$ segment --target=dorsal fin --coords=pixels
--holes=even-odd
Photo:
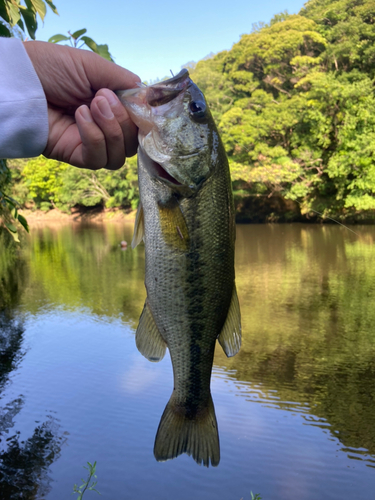
[[[141,315],[136,333],[136,345],[141,354],[149,360],[153,362],[158,362],[164,357],[167,346],[158,329],[146,299],[143,311]]]
[[[138,244],[142,242],[144,235],[144,217],[142,204],[140,201],[138,208],[135,222],[133,238],[131,244],[131,246],[134,250]]]
[[[241,320],[239,303],[236,288],[234,284],[232,295],[232,297],[226,320],[221,332],[218,338],[218,340],[223,349],[225,353],[228,357],[234,356],[239,350],[241,346]]]

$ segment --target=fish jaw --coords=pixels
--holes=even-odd
[[[160,82],[151,86],[143,85],[137,88],[115,92],[123,105],[129,113],[132,119],[139,129],[141,135],[146,136],[155,125],[153,122],[153,116],[164,115],[168,112],[171,119],[175,114],[181,111],[176,105],[175,99],[184,89],[188,83],[189,75],[187,70],[182,70],[178,75],[164,82]],[[174,100],[173,106],[163,106],[172,100]],[[163,105],[155,105],[160,101]]]
[[[214,144],[218,142],[218,135],[211,115],[205,103],[205,99],[202,93],[189,77],[186,70],[175,77],[165,82],[161,82],[152,86],[118,92],[119,98],[128,111],[132,119],[139,129],[139,143],[146,155],[172,177],[177,183],[188,187],[194,191],[212,174],[212,153],[214,149]],[[205,110],[201,117],[199,109]]]

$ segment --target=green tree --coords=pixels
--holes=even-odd
[[[22,39],[29,35],[31,39],[35,39],[39,16],[42,21],[44,21],[48,5],[54,14],[58,14],[56,7],[51,0],[25,0],[24,4],[19,0],[0,0],[0,36],[10,37],[16,36]],[[19,242],[18,237],[17,228],[13,223],[18,220],[27,230],[27,223],[23,216],[18,213],[19,204],[17,203],[16,199],[9,196],[11,177],[9,168],[5,159],[0,159],[0,221],[11,233],[15,240]],[[112,60],[107,44],[99,45],[91,38],[86,35],[87,29],[81,29],[73,33],[69,33],[69,37],[62,35],[54,35],[49,41],[56,43],[67,40],[75,47],[84,45],[94,52],[109,60]],[[35,180],[31,180],[32,174],[29,180],[31,188],[31,196],[43,203],[46,209],[50,203],[53,203],[57,187],[53,187],[51,192],[45,182],[51,183],[50,173],[45,174],[49,181],[45,181],[44,186],[41,186],[41,179]]]
[[[243,35],[240,41],[230,51],[221,53],[210,60],[199,62],[193,74],[195,81],[204,91],[217,120],[228,155],[233,179],[250,196],[263,197],[266,201],[276,196],[299,202],[302,213],[308,215],[313,209],[326,217],[353,218],[372,217],[375,206],[374,160],[372,148],[375,126],[372,116],[374,101],[374,20],[375,10],[370,0],[318,1],[310,0],[299,15],[278,14],[266,25],[257,25],[249,35]]]
[[[38,15],[43,22],[44,20],[48,5],[55,14],[58,14],[56,7],[51,0],[25,0],[25,5],[21,4],[21,0],[0,0],[0,36],[10,37],[14,35],[15,33],[23,35],[27,33],[34,40],[38,24]]]
[[[103,169],[93,171],[84,169],[80,170],[70,166],[62,173],[61,180],[61,187],[59,190],[59,196],[64,209],[69,209],[78,205],[89,207],[100,205],[109,208],[119,207],[136,209],[139,201],[139,196],[137,174],[137,162],[135,157],[126,160],[126,164],[120,169],[115,171],[110,171]]]
[[[56,7],[51,0],[26,0],[25,5],[21,4],[21,0],[0,0],[0,36],[6,37],[10,37],[16,34],[22,38],[27,34],[33,39],[35,39],[35,34],[38,24],[38,16],[44,21],[48,5],[55,14],[58,14]],[[17,242],[18,240],[17,227],[13,224],[16,219],[27,229],[28,228],[26,220],[17,212],[18,205],[16,201],[7,194],[12,179],[5,159],[0,159],[0,220],[12,235]]]
[[[317,67],[320,69],[321,58],[326,46],[325,38],[317,31],[317,25],[311,20],[298,16],[288,16],[284,14],[272,19],[270,24],[242,38],[227,54],[223,62],[223,67],[233,101],[232,105],[221,117],[219,125],[230,162],[233,179],[247,181],[251,192],[268,197],[280,192],[284,197],[304,199],[321,181],[321,149],[311,132],[312,124],[304,118],[309,105],[302,89],[297,87],[298,82]]]
[[[109,208],[119,207],[137,209],[139,197],[137,173],[137,157],[127,159],[126,163],[121,169],[114,171],[103,169],[95,171],[84,169],[78,169],[70,165],[40,156],[40,157],[28,160],[10,160],[9,165],[14,182],[11,186],[11,195],[14,202],[23,206],[34,207],[38,209],[47,210],[54,208],[67,211],[76,206],[93,207],[99,205]]]
[[[62,176],[61,174],[68,168],[67,164],[53,160],[51,160],[41,156],[41,157],[29,160],[24,168],[22,172],[22,176],[25,180],[26,185],[29,191],[29,196],[34,202],[37,207],[46,210],[51,208],[61,201],[60,198],[60,191],[63,185]]]

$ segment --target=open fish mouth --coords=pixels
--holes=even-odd
[[[149,156],[142,147],[142,152],[147,158],[147,162],[145,163],[147,170],[151,176],[151,177],[158,178],[160,181],[165,182],[177,187],[187,187],[187,183],[177,179],[172,175],[159,163]],[[200,156],[201,150],[194,152],[189,154],[167,159],[170,161],[172,158],[177,163],[186,159],[194,158]],[[193,186],[189,185],[190,189]]]
[[[151,159],[150,160],[147,166],[149,171],[149,173],[163,181],[166,181],[176,186],[180,186],[184,185],[182,184],[176,179],[172,176],[158,163]]]
[[[146,95],[146,102],[152,107],[156,107],[161,106],[168,103],[176,98],[187,86],[189,82],[189,74],[187,70],[183,68],[178,74],[169,79],[150,86],[147,88]]]
[[[159,163],[150,157],[146,152],[144,148],[140,145],[138,150],[138,154],[143,158],[143,162],[147,171],[152,178],[156,178],[162,182],[164,182],[176,187],[181,187],[184,185],[179,180],[174,177]]]
[[[176,98],[189,84],[189,74],[187,70],[183,69],[175,76],[169,79],[149,86],[141,84],[136,88],[118,91],[116,93],[121,99],[125,99],[138,96],[146,90],[146,93],[143,102],[147,102],[151,107],[157,107],[167,103]]]

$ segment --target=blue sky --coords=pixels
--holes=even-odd
[[[190,61],[198,61],[210,53],[229,49],[240,39],[240,35],[251,31],[252,24],[261,21],[268,22],[274,14],[286,10],[290,13],[298,13],[305,3],[300,0],[265,0],[256,2],[247,0],[232,0],[221,3],[217,0],[191,0],[184,2],[177,0],[145,0],[132,2],[123,0],[54,0],[60,15],[56,16],[49,9],[44,24],[40,23],[37,33],[37,39],[46,41],[51,36],[58,33],[66,34],[68,30],[73,32],[81,28],[87,28],[87,35],[92,37],[97,43],[107,43],[111,53],[117,63],[138,74],[142,80],[150,81],[170,74],[170,70],[177,74],[182,65]]]

